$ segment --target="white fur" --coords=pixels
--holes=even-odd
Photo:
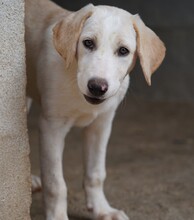
[[[76,56],[68,69],[66,67],[64,58],[58,53],[53,42],[53,29],[60,20],[71,13],[60,8],[46,0],[26,0],[26,29],[27,63],[28,81],[28,87],[37,85],[38,92],[32,89],[29,93],[34,98],[41,101],[40,133],[41,155],[41,164],[42,182],[46,220],[67,220],[67,191],[65,181],[63,177],[63,168],[62,161],[64,145],[64,140],[67,134],[73,126],[80,126],[85,128],[84,143],[84,149],[85,155],[84,160],[85,176],[84,185],[88,210],[92,211],[94,219],[102,219],[127,220],[128,218],[123,212],[115,209],[110,206],[104,194],[103,187],[104,180],[106,176],[105,165],[106,150],[108,141],[111,131],[112,123],[117,107],[124,97],[129,84],[129,72],[134,64],[134,60],[136,55],[136,32],[133,25],[133,16],[124,10],[113,7],[103,6],[94,7],[90,6],[82,11],[92,9],[92,13],[86,20],[81,31],[77,44]],[[108,82],[108,89],[103,98],[106,99],[103,103],[96,105],[92,105],[85,100],[84,95],[88,95],[88,90],[87,85],[89,80],[94,77],[100,77],[104,79]],[[90,51],[84,47],[82,41],[87,38],[95,38],[96,42],[96,50]],[[130,50],[129,55],[122,57],[118,56],[117,51],[122,45]],[[49,14],[56,14],[52,18],[48,17],[46,8]],[[33,20],[29,19],[33,16]]]
[[[41,52],[38,68],[42,75],[42,79],[48,79],[49,82],[43,82],[40,78],[39,87],[42,97],[42,108],[45,116],[41,118],[40,128],[41,132],[41,165],[45,208],[46,206],[46,220],[63,220],[67,219],[67,205],[66,201],[67,195],[66,185],[63,178],[62,159],[64,144],[63,140],[72,126],[79,126],[84,127],[88,126],[85,133],[85,189],[88,209],[93,213],[94,218],[107,218],[107,216],[121,220],[126,220],[129,218],[122,212],[112,208],[107,201],[103,191],[103,183],[106,175],[105,170],[105,157],[107,144],[110,134],[113,117],[116,109],[123,98],[127,90],[129,82],[129,76],[125,76],[131,64],[136,47],[136,37],[134,29],[130,28],[130,22],[125,20],[129,27],[121,30],[123,20],[121,16],[116,27],[114,15],[111,15],[111,11],[101,8],[91,18],[87,20],[80,37],[78,45],[78,66],[76,71],[74,66],[69,70],[64,70],[63,58],[56,51],[52,43],[52,30],[53,26],[49,28],[46,36],[47,42],[44,49]],[[87,83],[90,78],[99,76],[105,78],[108,82],[110,86],[104,103],[97,105],[92,105],[85,100],[83,94],[87,94]],[[90,53],[82,46],[82,39],[91,32],[95,35],[99,42],[99,46],[96,52]],[[118,46],[118,40],[119,36],[132,49],[129,56],[121,58],[114,54]],[[103,19],[96,23],[102,12],[110,14],[107,21],[102,22]]]

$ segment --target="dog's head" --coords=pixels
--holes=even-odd
[[[159,66],[164,58],[165,54],[165,48],[163,43],[155,33],[145,25],[138,15],[132,15],[126,11],[118,8],[107,6],[94,6],[90,4],[77,12],[70,14],[57,24],[53,29],[54,37],[53,37],[55,48],[64,59],[65,61],[66,68],[70,67],[75,59],[77,62],[77,78],[78,86],[82,94],[85,96],[86,100],[92,104],[99,104],[110,97],[115,95],[119,89],[125,77],[132,69],[138,55],[147,84],[151,85],[151,75]]]

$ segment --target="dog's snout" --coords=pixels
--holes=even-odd
[[[88,89],[91,94],[97,97],[103,96],[107,91],[108,89],[108,84],[106,80],[102,78],[93,78],[89,80],[88,83]]]

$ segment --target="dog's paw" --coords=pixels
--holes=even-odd
[[[99,215],[96,219],[99,220],[129,220],[129,217],[122,211],[116,210],[114,211],[113,211],[109,213]]]
[[[42,186],[41,182],[40,177],[33,175],[31,176],[32,186],[32,190],[33,194],[35,192],[41,191],[42,187]]]

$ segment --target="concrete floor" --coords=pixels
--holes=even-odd
[[[131,220],[194,220],[194,105],[190,104],[150,102],[147,102],[128,96],[127,100],[124,101],[120,107],[114,123],[113,130],[108,149],[107,164],[107,179],[105,185],[105,190],[108,198],[113,206],[122,209],[130,216]],[[90,216],[85,207],[84,195],[82,189],[82,155],[80,143],[81,137],[80,129],[73,129],[67,139],[64,157],[64,174],[68,185],[69,211],[70,219],[88,219]],[[36,120],[37,116],[37,110],[31,111],[29,123],[30,133],[31,150],[32,172],[39,175],[38,142],[38,136]],[[33,197],[31,212],[32,220],[43,220],[43,213],[41,197],[41,193],[35,193]]]

